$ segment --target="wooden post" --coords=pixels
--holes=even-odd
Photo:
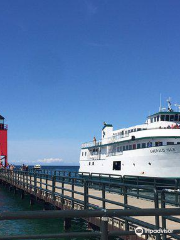
[[[55,187],[56,177],[54,174],[52,177],[52,198],[54,202],[55,200]]]
[[[14,187],[14,195],[16,195],[17,191],[16,187]]]
[[[35,171],[34,176],[34,192],[36,196],[37,190],[37,175]]]
[[[24,191],[24,190],[21,190],[21,199],[24,199],[24,194],[25,196]]]
[[[106,203],[105,198],[106,200],[105,191],[105,185],[106,184],[102,183],[102,206],[104,210],[106,207]]]
[[[139,199],[139,177],[137,175],[137,199]]]
[[[23,183],[22,184],[24,189],[25,187],[25,172],[23,171],[22,175],[23,173]]]
[[[166,201],[165,197],[165,193],[163,190],[161,193],[161,208],[165,208],[166,206],[166,204],[165,199]],[[162,216],[162,229],[166,229],[166,216]],[[165,240],[166,240],[166,235],[164,234],[162,234],[162,239]]]
[[[30,204],[31,206],[34,205],[34,198],[32,194],[30,194]]]
[[[154,205],[157,210],[159,208],[159,204],[158,193],[156,188],[154,188]],[[159,216],[155,216],[155,221],[156,229],[159,229],[160,225],[159,224]],[[160,235],[158,234],[157,233],[156,239],[159,240],[160,239]]]
[[[175,196],[175,203],[178,208],[179,203],[178,202],[178,191],[176,191]],[[175,179],[175,190],[179,189],[178,188],[178,179]]]
[[[64,200],[64,177],[62,177],[62,192],[61,190],[62,196],[61,200],[62,208],[63,210]]]
[[[71,187],[72,193],[71,195],[72,199],[72,204],[71,208],[74,209],[74,186],[75,182],[74,184],[75,180],[76,179],[72,178],[72,189]]]
[[[67,230],[71,228],[71,218],[65,218],[64,221],[64,230]]]
[[[127,192],[127,188],[125,185],[123,188],[124,202],[124,209],[128,208],[126,206],[128,203]],[[125,231],[129,231],[129,225],[128,220],[125,220]]]
[[[88,183],[85,179],[84,182],[84,209],[88,209]]]
[[[30,194],[32,190],[32,176],[30,172],[30,183],[29,187],[30,189]]]
[[[108,240],[108,218],[106,217],[102,217],[101,220],[101,224],[100,228],[101,232],[101,240]]]
[[[47,201],[48,191],[48,185],[47,187],[48,181],[48,175],[46,173],[46,193],[45,197]]]

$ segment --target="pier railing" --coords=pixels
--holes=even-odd
[[[107,240],[111,237],[118,237],[136,235],[136,231],[128,231],[130,230],[124,231],[108,231],[108,219],[115,217],[121,218],[126,216],[130,217],[131,216],[155,216],[159,217],[160,216],[165,217],[172,215],[180,215],[180,209],[142,209],[138,210],[78,210],[70,211],[72,210],[52,211],[32,211],[10,212],[4,212],[0,214],[0,221],[6,220],[33,219],[64,219],[64,215],[68,218],[89,218],[96,217],[100,218],[100,230],[92,232],[70,232],[51,234],[22,235],[10,235],[0,236],[0,239],[4,240],[9,239],[7,240],[16,239],[47,239],[51,238],[58,239],[64,237],[68,238],[77,237],[96,237],[102,240]],[[180,233],[180,229],[176,229],[171,232],[173,236]],[[150,233],[158,238],[161,234],[156,231]],[[146,237],[147,238],[149,234],[143,231],[141,237]],[[163,239],[166,239],[166,235],[170,235],[168,230],[167,232],[163,233]]]
[[[124,188],[127,188],[127,195],[132,196],[137,198],[141,198],[149,200],[155,200],[152,194],[155,191],[157,191],[159,195],[162,189],[169,189],[175,191],[174,197],[171,196],[171,200],[168,198],[166,198],[166,203],[169,204],[180,207],[180,199],[178,196],[178,189],[180,189],[180,178],[172,179],[153,178],[134,176],[129,176],[127,175],[123,176],[112,174],[106,174],[82,172],[56,171],[51,171],[45,170],[39,171],[35,171],[32,169],[29,171],[23,171],[15,170],[17,171],[4,170],[0,170],[0,176],[3,176],[7,179],[12,181],[16,184],[20,184],[31,189],[33,188],[33,184],[37,185],[38,183],[42,188],[42,181],[44,187],[49,185],[45,183],[54,178],[56,182],[59,182],[63,184],[67,183],[78,186],[83,187],[85,182],[92,188],[100,190],[104,185],[107,192],[123,194]],[[167,195],[171,194],[167,191]],[[48,189],[43,189],[48,191]]]
[[[159,195],[162,189],[170,189],[175,191],[175,195],[171,196],[171,201],[168,196],[166,199],[166,203],[169,204],[180,207],[180,199],[177,194],[179,194],[177,190],[180,189],[180,179],[178,178],[174,179],[141,177],[137,176],[129,176],[127,175],[123,176],[112,174],[106,174],[82,172],[57,171],[50,171],[46,170],[38,171],[34,171],[32,168],[28,171],[21,171],[17,170],[13,172],[9,170],[0,170],[0,175],[5,177],[12,181],[12,177],[15,184],[20,183],[21,185],[24,180],[24,186],[32,188],[32,184],[34,184],[34,180],[33,176],[38,179],[36,184],[36,180],[34,185],[39,184],[42,186],[42,181],[45,181],[51,180],[53,177],[56,181],[67,183],[78,185],[82,187],[84,185],[85,179],[89,186],[93,187],[100,190],[104,184],[106,187],[106,191],[111,192],[123,194],[123,187],[127,188],[127,195],[132,196],[137,198],[141,198],[149,200],[153,200],[152,193],[156,190]],[[47,184],[44,182],[43,185],[44,186]],[[171,195],[173,194],[167,193],[167,195]],[[28,177],[28,182],[26,181]]]
[[[176,189],[180,188],[180,178],[167,178],[151,177],[131,175],[130,175],[108,174],[95,172],[94,173],[86,172],[70,171],[64,170],[59,171],[49,170],[44,169],[39,171],[40,170],[37,171],[32,168],[28,170],[30,171],[29,172],[33,173],[35,172],[43,174],[61,176],[67,176],[77,178],[75,177],[80,177],[97,180],[109,182],[116,182],[127,183],[137,185],[146,185],[152,186],[156,188],[167,188]]]
[[[158,190],[166,189],[170,189],[175,190],[180,189],[180,178],[163,178],[153,177],[125,175],[124,176],[116,174],[112,174],[92,173],[86,172],[68,171],[64,170],[64,171],[43,170],[36,172],[38,173],[50,175],[60,176],[64,177],[81,178],[91,180],[96,180],[100,182],[103,182],[108,185],[108,183],[117,183],[130,184],[128,185],[129,187],[132,183],[133,188],[135,185],[140,186],[149,186],[154,188]],[[174,203],[170,202],[176,206],[180,206],[180,199],[177,198],[177,195],[174,200]],[[139,198],[144,196],[140,196],[141,190],[140,192],[138,188],[136,190],[137,196],[135,197]],[[29,170],[32,174],[33,173],[35,172],[33,168]]]
[[[130,177],[130,182],[126,182],[128,178],[123,178],[120,176],[109,176],[97,174],[89,175],[85,172],[80,175],[76,172],[57,171],[53,172],[41,171],[20,171],[0,170],[0,179],[2,183],[9,184],[9,188],[14,188],[14,192],[18,189],[21,193],[22,198],[25,193],[30,194],[30,197],[34,196],[38,199],[40,199],[62,209],[85,210],[100,210],[113,208],[114,209],[121,209],[135,211],[141,208],[133,205],[129,202],[130,198],[142,199],[153,202],[152,203],[154,210],[159,211],[160,204],[165,211],[168,204],[180,207],[180,199],[179,182],[175,181],[176,185],[169,184],[165,182],[166,185],[160,185],[156,178],[156,182],[151,185],[143,184],[139,178],[137,182],[133,183]],[[134,230],[138,226],[150,229],[159,229],[161,222],[166,226],[166,221],[170,221],[176,223],[180,223],[180,219],[171,216],[160,219],[158,215],[154,215],[154,224],[131,217],[134,215],[124,215],[119,218],[114,215],[114,217],[108,219],[108,224],[124,231]],[[173,236],[177,240],[179,236]],[[115,199],[115,195],[119,197]],[[96,223],[100,220],[96,219]],[[163,191],[162,187],[165,188]]]

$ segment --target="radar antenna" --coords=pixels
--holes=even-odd
[[[161,95],[161,92],[160,95],[160,101],[159,112],[163,111],[162,110]]]
[[[167,100],[168,104],[168,112],[173,112],[173,109],[171,107],[171,100],[170,96]]]
[[[179,111],[180,113],[180,105],[176,103],[176,104],[173,105],[177,108],[178,113]]]

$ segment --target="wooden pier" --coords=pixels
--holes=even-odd
[[[89,177],[85,173],[80,175],[78,173],[64,172],[57,171],[52,174],[45,171],[39,171],[35,172],[31,171],[20,171],[0,170],[0,181],[16,193],[18,191],[23,199],[25,194],[30,195],[30,203],[32,204],[36,201],[41,201],[46,205],[47,203],[52,205],[58,209],[66,210],[105,209],[103,210],[114,209],[129,209],[133,210],[144,209],[168,209],[175,208],[179,209],[180,203],[180,193],[176,186],[169,185],[166,183],[163,187],[159,185],[143,185],[139,182],[134,184],[126,183],[121,179],[109,177],[105,178],[100,177],[96,178]],[[139,226],[145,229],[156,229],[163,228],[173,230],[180,229],[180,216],[133,216],[135,217],[125,216],[121,217],[112,217],[108,218],[108,229],[111,231],[133,231]],[[163,239],[180,239],[180,235],[176,234],[156,236],[150,234],[147,236],[141,236],[141,239],[160,239],[162,236]],[[98,217],[83,218],[93,226],[100,226],[100,218]],[[139,236],[121,236],[121,238],[128,239],[139,239]]]

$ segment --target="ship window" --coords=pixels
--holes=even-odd
[[[121,170],[121,161],[113,161],[113,170]]]
[[[128,150],[128,144],[126,147],[126,150]]]
[[[156,122],[156,117],[154,117],[154,122]]]
[[[146,143],[142,143],[142,148],[146,148]]]
[[[89,164],[90,165],[91,165],[90,161]]]
[[[155,142],[155,146],[162,146],[163,144],[163,142]]]
[[[137,128],[137,131],[141,131],[141,128]]]
[[[140,149],[140,144],[137,144],[137,149]]]
[[[178,115],[176,113],[175,117],[175,121],[178,121]]]
[[[147,147],[152,147],[152,142],[149,141],[147,144]]]
[[[124,145],[123,147],[123,151],[125,151],[126,150]]]
[[[151,118],[151,123],[153,123],[153,118]]]
[[[132,150],[132,145],[129,145],[129,150]]]
[[[159,121],[159,114],[157,117],[157,121]]]
[[[117,152],[121,152],[122,150],[122,146],[120,147],[121,146],[117,147]]]
[[[161,115],[161,121],[164,121],[165,119],[165,115]]]
[[[170,115],[170,121],[174,121],[174,115]]]
[[[82,151],[82,155],[83,157],[83,153]]]
[[[85,151],[85,155],[86,157],[86,153]]]
[[[169,121],[169,115],[166,115],[166,121]]]
[[[180,144],[180,142],[177,142],[177,144]]]
[[[174,145],[174,142],[167,142],[167,145]]]
[[[136,149],[136,144],[133,144],[133,149]]]
[[[94,165],[94,162],[92,162],[92,165]]]

